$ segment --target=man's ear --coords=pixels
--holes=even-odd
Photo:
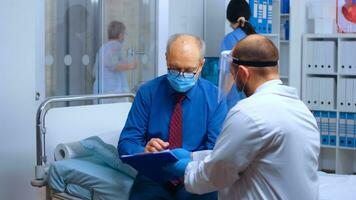
[[[250,77],[250,71],[247,69],[249,68],[243,65],[239,65],[240,70],[239,73],[240,78],[241,76],[241,81],[244,81],[242,82],[247,83]]]
[[[200,70],[198,71],[202,71],[203,68],[205,63],[205,59],[204,58],[200,60],[202,61],[199,62],[200,67],[199,65]]]
[[[205,59],[201,59],[199,62],[198,71],[197,69],[197,74],[200,74],[201,70],[202,71],[205,61]]]

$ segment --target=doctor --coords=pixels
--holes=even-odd
[[[247,98],[241,101],[231,109],[224,123],[222,132],[218,138],[214,148],[203,160],[195,159],[195,155],[180,149],[173,150],[175,154],[181,159],[167,169],[176,174],[185,174],[184,179],[186,190],[193,193],[201,194],[218,190],[220,199],[286,199],[290,200],[309,199],[318,199],[318,180],[317,176],[318,158],[320,145],[319,134],[316,122],[312,114],[298,97],[295,89],[281,84],[278,74],[278,51],[272,42],[264,36],[256,35],[250,35],[238,43],[233,50],[230,59],[231,68],[238,90],[246,93]]]
[[[233,31],[226,35],[223,39],[221,43],[220,51],[222,52],[228,50],[232,50],[237,43],[248,35],[256,33],[253,27],[249,22],[251,14],[250,8],[248,3],[244,0],[231,0],[228,5],[226,12],[226,17],[229,22],[231,27]],[[228,109],[230,109],[239,101],[244,98],[246,98],[244,94],[234,89],[237,86],[232,84],[234,83],[233,77],[228,78],[230,79],[225,79],[224,85],[226,86],[225,90],[229,91],[229,92],[226,98],[227,102]],[[228,74],[230,74],[228,70]]]

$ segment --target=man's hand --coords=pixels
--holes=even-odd
[[[145,152],[157,152],[162,151],[168,148],[169,144],[168,142],[164,142],[164,141],[158,138],[152,138],[146,145],[144,151]]]

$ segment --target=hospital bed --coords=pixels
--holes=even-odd
[[[91,136],[109,132],[117,132],[117,140],[124,125],[131,106],[131,102],[126,102],[103,104],[83,105],[67,107],[67,103],[92,100],[96,101],[101,99],[116,98],[134,98],[134,94],[121,94],[119,95],[97,95],[56,97],[48,99],[39,107],[37,115],[37,127],[36,131],[37,147],[37,164],[35,168],[35,178],[31,183],[33,186],[40,187],[46,186],[46,199],[59,200],[96,199],[127,199],[134,178],[126,175],[126,174],[109,167],[101,160],[90,156],[88,157],[65,160],[55,162],[53,157],[55,145],[62,143],[81,140]],[[356,175],[338,175],[319,172],[320,187],[319,188],[319,196],[321,200],[356,200]],[[48,186],[48,182],[51,183],[55,182],[64,185],[62,189],[54,189]],[[58,103],[62,103],[62,107],[53,107],[52,105]],[[48,166],[52,166],[49,173]],[[50,175],[50,180],[46,179]],[[53,186],[57,184],[49,184]],[[65,181],[63,176],[66,176]]]
[[[97,135],[104,134],[113,136],[113,132],[116,139],[114,143],[115,148],[132,103],[126,100],[133,100],[135,94],[127,93],[125,94],[115,94],[93,95],[53,97],[46,100],[41,104],[37,112],[36,127],[36,156],[35,179],[31,181],[32,186],[39,187],[46,187],[46,192],[44,199],[62,200],[87,199],[127,199],[130,188],[133,182],[133,177],[122,172],[107,165],[100,157],[91,155],[83,157],[59,161],[55,161],[54,154],[56,146],[61,143],[65,144],[71,142],[80,141],[86,138]],[[115,99],[126,99],[122,102],[101,104],[97,102],[109,100],[111,102]],[[77,105],[81,102],[88,102],[92,105]]]

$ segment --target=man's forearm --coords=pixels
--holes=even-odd
[[[137,153],[141,153],[144,152],[144,147],[140,145],[135,142],[133,142],[129,140],[122,140],[124,141],[119,141],[118,150],[120,156],[123,155],[129,155]]]

